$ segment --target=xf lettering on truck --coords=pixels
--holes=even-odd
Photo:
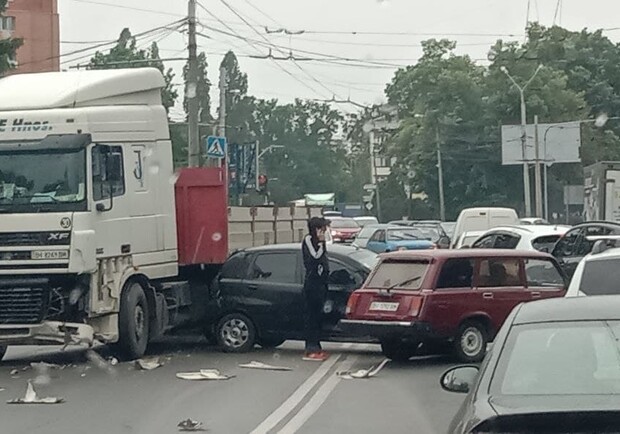
[[[7,132],[18,132],[41,131],[50,131],[54,128],[49,124],[49,121],[37,121],[25,120],[24,118],[11,120],[5,119],[0,118],[0,133]]]

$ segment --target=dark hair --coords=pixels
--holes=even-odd
[[[329,225],[330,221],[324,218],[320,217],[313,217],[308,220],[308,229],[310,234],[313,235],[316,230],[324,227]]]

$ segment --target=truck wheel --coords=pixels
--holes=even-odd
[[[255,328],[251,320],[246,316],[240,313],[233,313],[225,316],[219,321],[216,330],[216,335],[219,346],[226,352],[239,353],[249,352],[254,346],[256,342],[256,333]]]
[[[7,349],[7,347],[5,346],[0,346],[0,360],[1,362],[3,358],[6,353]]]
[[[415,355],[417,350],[418,344],[405,343],[400,340],[393,340],[382,340],[381,343],[382,352],[384,356],[394,361],[399,362],[405,362]]]
[[[122,292],[119,316],[119,340],[116,345],[122,357],[131,360],[142,357],[146,350],[149,338],[149,314],[146,296],[142,287],[137,281],[129,282],[127,287]]]
[[[275,336],[271,336],[273,337],[268,337],[262,338],[259,340],[259,344],[262,348],[267,349],[273,349],[278,347],[284,343],[285,339]]]
[[[459,331],[454,341],[456,357],[463,363],[469,363],[480,362],[485,356],[487,344],[489,340],[489,334],[485,326],[477,321],[466,321],[460,326]]]

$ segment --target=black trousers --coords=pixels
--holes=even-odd
[[[305,348],[306,352],[316,352],[322,350],[320,339],[322,333],[323,311],[327,287],[324,285],[318,285],[316,286],[310,286],[304,290],[305,300],[305,335],[306,339]]]

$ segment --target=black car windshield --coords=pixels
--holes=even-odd
[[[14,150],[0,152],[0,213],[20,213],[50,211],[77,211],[86,209],[86,185],[85,181],[86,161],[85,147],[76,149]]]
[[[351,219],[343,218],[334,218],[331,222],[331,227],[334,228],[359,228],[358,224],[355,220]]]
[[[620,258],[609,258],[607,259],[599,259],[587,261],[584,265],[584,268],[579,288],[580,291],[587,295],[607,295],[620,294]]]
[[[491,383],[491,393],[495,395],[574,395],[597,394],[620,394],[620,321],[582,321],[541,324],[516,325],[511,331],[500,355],[499,362]]]

